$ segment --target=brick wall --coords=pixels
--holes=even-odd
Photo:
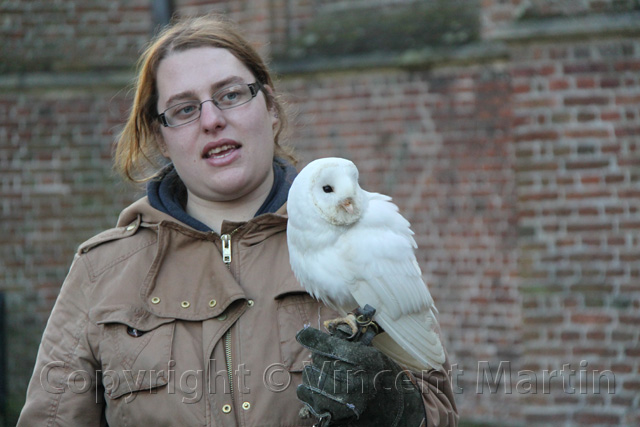
[[[537,394],[523,415],[527,421],[555,420],[585,425],[596,419],[601,423],[633,425],[638,423],[638,412],[632,417],[626,409],[637,405],[638,381],[639,270],[640,206],[639,164],[640,124],[640,41],[613,38],[599,41],[537,44],[518,49],[512,64],[513,100],[513,142],[516,154],[516,179],[518,183],[519,250],[524,343],[523,360],[534,371],[561,369],[564,363],[571,363],[571,370],[584,371],[589,380],[583,391],[575,383],[576,393],[569,393],[559,386],[548,395]],[[615,394],[593,392],[593,370],[610,370],[616,375]]]
[[[137,57],[138,48],[148,39],[151,21],[149,2],[145,0],[98,2],[70,0],[50,1],[39,0],[35,1],[5,0],[0,5],[0,33],[3,41],[0,45],[0,72],[19,72],[50,71],[123,68],[130,68]]]
[[[0,256],[0,282],[6,295],[7,315],[5,330],[8,336],[8,359],[10,404],[12,412],[20,407],[24,398],[26,381],[32,368],[41,332],[78,244],[93,235],[98,229],[112,226],[121,207],[133,198],[110,172],[111,140],[123,119],[128,103],[122,96],[113,98],[121,87],[92,88],[89,94],[86,89],[30,87],[27,91],[5,90],[0,97],[0,131],[2,143],[0,150],[0,179],[2,191],[2,214]]]
[[[504,425],[640,425],[640,351],[639,340],[640,310],[640,33],[637,29],[637,2],[613,1],[556,2],[482,0],[480,11],[482,41],[420,57],[409,64],[390,57],[365,62],[360,58],[327,58],[317,63],[302,57],[291,63],[272,61],[280,74],[277,88],[286,94],[297,117],[291,138],[304,162],[323,156],[342,156],[356,161],[364,189],[390,194],[413,226],[420,249],[417,254],[438,307],[445,341],[452,361],[456,395],[463,421]],[[0,72],[0,183],[2,206],[0,253],[1,289],[7,296],[10,403],[7,425],[11,425],[22,403],[41,331],[78,243],[114,223],[120,209],[136,198],[136,190],[122,185],[111,171],[111,149],[130,102],[128,87],[136,57],[154,28],[150,1],[114,2],[99,7],[88,1],[3,2],[0,9],[3,38]],[[174,0],[178,15],[197,15],[217,10],[236,20],[264,54],[285,54],[289,45],[319,14],[371,6],[371,2],[292,0],[213,1]],[[376,1],[375,6],[400,6],[408,1]]]
[[[134,190],[125,187],[110,169],[112,145],[131,102],[125,89],[140,49],[152,32],[151,10],[147,1],[117,1],[104,3],[89,1],[5,1],[0,4],[0,29],[3,41],[0,46],[0,183],[2,219],[0,225],[0,290],[5,294],[6,316],[4,325],[8,374],[6,378],[8,401],[5,408],[0,408],[0,425],[15,425],[17,415],[22,405],[42,331],[78,244],[101,230],[113,226],[121,208],[134,199]]]

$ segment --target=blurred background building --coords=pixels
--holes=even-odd
[[[148,38],[171,17],[221,12],[237,21],[278,73],[277,90],[285,94],[296,116],[290,138],[304,163],[321,156],[339,156],[351,159],[360,167],[363,188],[391,195],[411,222],[420,248],[418,256],[438,307],[444,338],[454,367],[452,376],[464,425],[640,425],[640,0],[179,0],[170,1],[2,0],[0,4],[0,288],[2,295],[0,354],[0,418],[4,425],[14,425],[21,407],[43,328],[78,244],[115,223],[119,211],[142,193],[121,183],[111,170],[111,153],[129,107],[136,60]]]

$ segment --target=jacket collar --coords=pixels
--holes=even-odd
[[[169,224],[173,224],[172,227],[192,231],[201,236],[206,235],[216,235],[213,231],[205,232],[195,229],[179,221],[175,218],[164,212],[159,211],[149,203],[148,197],[143,197],[126,208],[121,213],[117,222],[117,227],[125,227],[133,223],[138,224],[143,227],[160,227]],[[253,233],[257,233],[269,231],[268,235],[286,230],[287,214],[286,201],[277,211],[260,215],[246,222],[224,221],[222,225],[222,235],[237,229],[244,237],[248,237]]]
[[[246,297],[243,290],[224,264],[218,247],[220,238],[216,233],[196,230],[178,221],[169,215],[159,211],[150,205],[147,197],[143,197],[124,210],[119,217],[118,225],[122,227],[132,224],[156,230],[157,236],[157,249],[150,267],[140,291],[145,310],[161,318],[179,318],[187,320],[201,320],[218,316],[234,303],[244,301]],[[233,239],[241,239],[248,245],[258,244],[275,234],[285,232],[287,223],[286,202],[277,212],[261,215],[246,222],[223,222],[222,233],[233,233]],[[274,294],[275,298],[291,293],[303,292],[302,287],[294,281],[278,284]],[[189,265],[198,265],[203,267],[182,272],[177,266],[183,266],[184,249],[188,251]],[[200,285],[186,289],[180,285],[184,277],[191,277],[195,272],[201,276],[190,281]],[[183,308],[179,303],[183,301],[189,302],[189,308]],[[160,297],[160,302],[153,303],[154,297]],[[146,323],[149,319],[141,319],[141,323]],[[214,300],[213,308],[208,304]],[[220,288],[219,283],[226,283]],[[173,305],[166,305],[170,300]]]

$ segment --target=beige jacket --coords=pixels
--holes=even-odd
[[[289,267],[285,233],[286,219],[284,206],[277,214],[265,214],[245,223],[223,223],[222,236],[196,231],[156,210],[143,198],[122,212],[116,228],[100,234],[81,245],[65,281],[44,333],[19,426],[294,426],[313,425],[314,419],[300,419],[298,413],[302,406],[296,398],[296,387],[300,382],[303,363],[311,357],[295,340],[295,333],[305,325],[317,326],[335,314],[307,295],[296,281]],[[456,425],[457,416],[447,375],[437,373],[422,383],[429,425]]]

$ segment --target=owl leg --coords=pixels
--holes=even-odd
[[[357,323],[356,316],[352,313],[348,313],[345,317],[341,317],[325,321],[323,325],[332,336],[339,332],[343,336],[347,339],[351,339],[355,337],[359,331],[359,328]]]
[[[379,331],[379,327],[373,320],[376,309],[367,304],[364,308],[357,307],[352,313],[348,313],[347,316],[326,321],[324,323],[325,328],[333,335],[339,334],[342,337],[350,340],[363,342],[365,345],[369,345],[371,341]]]

